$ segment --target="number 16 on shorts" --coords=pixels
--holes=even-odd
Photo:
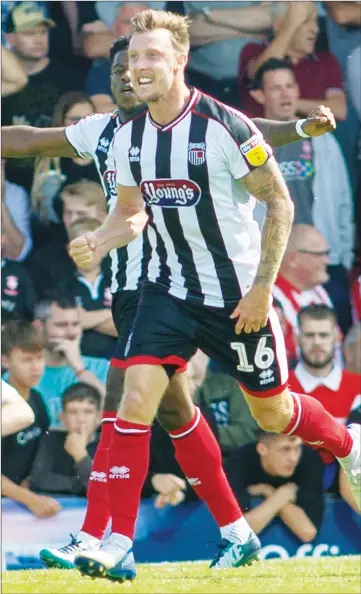
[[[249,362],[245,343],[239,342],[233,342],[230,344],[231,348],[237,352],[239,359],[239,363],[236,370],[247,373],[254,373],[254,365],[258,368],[262,370],[268,369],[273,364],[275,357],[273,349],[266,346],[267,338],[268,337],[264,336],[259,339],[255,352],[253,364]]]

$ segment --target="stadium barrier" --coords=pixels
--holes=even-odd
[[[136,531],[135,554],[138,562],[189,561],[208,559],[213,556],[219,539],[218,529],[204,504],[199,502],[188,504],[175,508],[154,509],[153,501],[147,500],[142,502]],[[2,502],[2,569],[33,569],[43,567],[37,556],[41,548],[48,547],[57,548],[69,542],[69,534],[79,530],[83,520],[86,504],[85,499],[59,497],[58,500],[62,506],[61,512],[53,518],[41,519],[37,518],[21,505],[4,498]],[[361,519],[342,500],[327,498],[324,519],[322,527],[316,539],[312,543],[302,544],[279,520],[275,520],[262,534],[262,559],[274,558],[334,556],[361,553]]]

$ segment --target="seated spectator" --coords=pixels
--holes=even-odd
[[[31,195],[33,212],[37,213],[41,221],[59,223],[59,214],[54,203],[63,184],[73,184],[84,179],[98,182],[99,178],[96,168],[92,159],[85,159],[78,157],[70,158],[48,157],[40,157],[36,160],[33,186]],[[91,100],[83,91],[71,91],[61,96],[54,107],[52,122],[52,127],[59,128],[70,126],[83,118],[95,112],[95,107]]]
[[[194,395],[194,401],[202,410],[214,431],[221,448],[222,454],[226,455],[245,444],[254,441],[258,427],[256,422],[253,417],[240,389],[238,382],[228,374],[224,373],[221,368],[211,361],[207,370],[205,379]]]
[[[40,517],[49,517],[55,515],[60,510],[60,506],[55,499],[38,495],[29,489],[27,481],[42,437],[47,432],[49,425],[49,418],[43,401],[39,393],[34,387],[42,375],[45,363],[44,346],[44,340],[42,335],[31,323],[18,321],[7,323],[2,332],[2,352],[3,364],[8,372],[8,381],[10,385],[16,388],[22,397],[30,406],[34,414],[34,421],[29,427],[2,439],[2,495],[10,498],[26,506],[31,512]]]
[[[10,320],[19,318],[23,319],[32,320],[36,301],[36,293],[31,279],[24,267],[18,262],[7,259],[3,257],[1,264],[1,310],[2,324]],[[1,234],[1,240],[3,251],[6,244],[6,237],[4,229]]]
[[[297,314],[302,307],[314,303],[323,303],[332,308],[333,305],[326,291],[322,286],[328,279],[328,274],[326,268],[328,261],[328,248],[325,240],[321,233],[309,225],[294,225],[289,240],[288,244],[273,291],[274,298],[282,305],[287,325],[285,340],[288,357],[293,361],[297,361],[297,335],[298,331]]]
[[[6,236],[6,241],[3,247],[3,254],[9,259],[16,261],[23,261],[30,253],[32,246],[32,242],[30,226],[30,210],[28,197],[23,187],[5,180],[5,160],[1,158],[1,213],[3,230]]]
[[[81,90],[83,86],[83,80],[73,62],[66,63],[58,62],[49,58],[49,28],[54,27],[55,23],[47,17],[41,6],[34,2],[22,2],[15,6],[9,15],[7,26],[6,41],[12,52],[17,56],[25,70],[28,77],[28,84],[19,92],[3,99],[2,106],[2,120],[4,125],[25,124],[41,127],[50,124],[54,105],[57,100],[61,95],[70,90]],[[28,192],[31,188],[33,176],[33,158],[11,160],[6,166],[6,176],[8,180],[23,185]]]
[[[87,356],[111,358],[115,349],[118,334],[113,322],[111,307],[112,305],[111,282],[102,271],[100,262],[94,262],[92,267],[82,268],[78,267],[74,274],[59,283],[59,287],[74,299],[80,309],[80,321],[83,332],[81,344],[81,352]],[[70,240],[87,233],[95,231],[100,225],[99,219],[86,218],[88,219],[80,219],[71,225],[69,235]]]
[[[1,97],[5,97],[17,93],[28,84],[28,78],[24,68],[20,61],[9,49],[2,45],[1,50]]]
[[[1,434],[2,438],[6,437],[14,433],[17,433],[22,430],[33,424],[35,420],[35,416],[34,412],[30,406],[21,396],[18,391],[2,379],[1,382]]]
[[[361,384],[361,375],[343,370],[335,360],[335,354],[337,343],[337,322],[334,310],[324,304],[320,303],[303,307],[298,314],[299,335],[298,336],[300,360],[294,370],[290,372],[289,381],[290,389],[295,392],[309,395],[318,400],[329,413],[341,423],[345,423],[355,403],[359,401]]]
[[[257,443],[251,443],[234,452],[225,462],[225,471],[233,491],[245,514],[245,518],[258,535],[277,517],[303,542],[310,542],[315,538],[321,526],[324,508],[323,489],[323,466],[319,454],[307,446],[303,446],[300,437],[279,434],[261,433]],[[250,508],[250,496],[261,496],[264,500],[254,508]]]
[[[238,107],[239,103],[237,88],[238,57],[243,47],[253,41],[261,41],[265,39],[265,35],[271,26],[270,6],[260,2],[251,1],[241,2],[219,1],[215,2],[184,2],[185,13],[191,17],[190,32],[191,49],[188,73],[188,78],[191,84],[200,88],[205,92],[233,106]]]
[[[68,495],[86,496],[87,487],[91,471],[92,461],[97,446],[96,429],[100,421],[101,396],[97,389],[87,383],[77,383],[67,388],[61,397],[62,409],[60,418],[65,429],[64,431],[50,430],[41,440],[29,479],[30,488],[35,491]]]
[[[328,271],[332,280],[337,280],[345,286],[345,300],[348,300],[348,273],[353,263],[354,225],[353,198],[346,165],[338,143],[332,134],[326,134],[318,137],[301,140],[286,146],[274,149],[274,154],[287,185],[295,207],[295,223],[312,225],[322,232],[330,249],[330,265]],[[287,62],[271,58],[258,69],[255,81],[257,88],[252,94],[263,107],[265,118],[281,121],[293,120],[296,116],[296,112],[299,90],[293,70]]]
[[[345,369],[353,373],[361,374],[361,323],[358,323],[349,329],[345,337],[343,346],[344,350]]]
[[[71,276],[75,270],[75,266],[68,253],[67,244],[69,240],[68,234],[72,223],[83,217],[97,218],[102,223],[107,213],[104,193],[100,184],[85,179],[77,183],[65,186],[61,194],[63,210],[62,216],[63,228],[61,232],[62,237],[57,241],[43,246],[32,255],[29,265],[39,299],[42,298],[46,291],[52,290],[58,283],[59,279]]]
[[[48,409],[52,427],[61,427],[60,415],[61,411],[61,394],[71,385],[78,381],[86,383],[94,387],[104,396],[105,392],[105,383],[108,366],[108,361],[104,359],[82,356],[80,347],[82,332],[80,322],[80,313],[73,298],[58,292],[54,294],[49,294],[48,298],[37,304],[35,311],[36,323],[44,329],[46,341],[45,347],[46,365],[44,373],[36,387],[41,394]]]
[[[252,117],[261,116],[262,110],[250,93],[257,70],[270,58],[287,59],[293,67],[296,79],[300,89],[300,96],[297,103],[297,114],[305,116],[315,107],[320,104],[324,104],[330,107],[337,119],[344,120],[347,114],[346,103],[341,70],[336,58],[329,52],[315,52],[315,46],[318,33],[317,10],[314,2],[273,2],[271,6],[272,18],[273,37],[270,43],[252,44],[246,45],[241,53],[239,72],[239,86],[241,102],[245,112]]]
[[[162,10],[166,7],[166,2],[155,1],[135,2],[100,1],[95,3],[95,9],[99,19],[84,25],[82,29],[84,38],[84,54],[89,58],[94,59],[92,67],[88,73],[85,85],[85,90],[92,100],[96,107],[96,111],[100,113],[116,109],[110,89],[110,73],[109,50],[115,38],[121,35],[128,35],[131,31],[130,19],[138,12],[149,8]]]

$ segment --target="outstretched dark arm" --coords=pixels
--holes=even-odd
[[[65,134],[64,128],[37,128],[29,126],[10,126],[1,128],[2,146],[2,157],[9,157],[22,158],[28,156],[72,157],[77,156],[77,153],[68,141]]]

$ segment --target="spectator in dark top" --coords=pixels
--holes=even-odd
[[[39,299],[43,296],[46,291],[51,290],[62,280],[70,277],[75,271],[74,263],[68,254],[67,244],[69,240],[68,234],[70,227],[76,220],[86,217],[97,218],[101,223],[106,215],[106,204],[104,194],[100,184],[85,179],[65,187],[61,194],[63,212],[62,219],[64,228],[61,239],[42,247],[33,254],[29,264]]]
[[[258,535],[276,516],[303,542],[313,541],[321,525],[324,507],[323,492],[323,465],[319,454],[307,446],[303,446],[300,437],[262,432],[257,443],[250,443],[232,454],[225,463],[225,471],[232,488],[245,514],[246,520]],[[261,496],[264,500],[261,504],[250,510],[250,496]]]
[[[32,320],[34,308],[36,304],[36,293],[31,279],[24,267],[18,262],[9,260],[3,257],[1,264],[1,311],[2,323],[17,318]],[[1,237],[2,250],[6,242],[6,236],[3,228],[2,230]]]
[[[20,60],[28,76],[28,84],[19,92],[3,99],[2,107],[2,122],[7,125],[23,123],[42,127],[50,124],[54,105],[58,98],[68,90],[83,89],[83,80],[73,62],[66,64],[49,59],[49,28],[55,26],[54,22],[47,18],[41,7],[33,2],[23,2],[15,7],[9,15],[6,38],[7,44]],[[20,182],[26,189],[30,190],[33,174],[33,162],[31,158],[15,160],[7,164],[7,177],[9,181]]]
[[[33,410],[35,418],[34,422],[28,428],[2,439],[2,494],[24,505],[38,517],[49,517],[54,515],[60,510],[60,506],[56,500],[36,494],[29,489],[27,481],[42,437],[47,431],[49,426],[49,418],[45,406],[39,393],[33,388],[42,376],[45,364],[44,337],[31,323],[20,321],[8,322],[2,332],[2,353],[3,365],[8,371],[8,382],[16,389]]]
[[[85,383],[77,383],[66,389],[61,398],[63,411],[60,415],[65,431],[51,430],[41,440],[29,479],[30,488],[35,491],[72,495],[85,496],[91,471],[92,461],[97,446],[96,429],[100,421],[101,397],[97,389]],[[94,471],[91,480],[97,480],[101,479]]]
[[[317,10],[314,2],[272,2],[271,7],[273,18],[273,38],[269,44],[249,44],[244,47],[240,55],[239,82],[241,103],[245,112],[252,117],[259,116],[263,113],[260,107],[249,92],[258,69],[265,62],[271,58],[287,59],[292,66],[300,91],[300,96],[297,103],[297,113],[301,115],[307,115],[311,109],[320,104],[330,107],[337,119],[344,120],[347,114],[346,101],[343,85],[341,68],[333,54],[329,52],[315,52],[315,46],[318,33]]]
[[[111,282],[107,275],[102,272],[100,262],[95,262],[91,268],[77,268],[74,274],[62,282],[62,289],[74,298],[80,310],[80,321],[83,332],[81,350],[84,355],[95,357],[102,357],[110,359],[113,354],[116,344],[117,332],[113,322],[111,310],[112,303]],[[69,236],[70,240],[87,233],[95,231],[100,225],[99,219],[88,218],[77,221],[70,226]]]

